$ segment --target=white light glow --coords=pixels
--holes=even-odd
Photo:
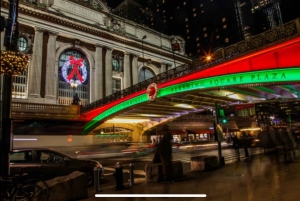
[[[254,131],[261,130],[261,128],[257,127],[255,128],[248,128],[240,129],[240,131]]]
[[[17,141],[37,141],[37,138],[15,138],[12,140]]]
[[[190,197],[194,198],[199,197],[207,197],[207,195],[205,194],[95,194],[95,197],[136,197],[134,198],[141,197],[145,197],[143,198],[152,197],[179,197],[183,198]]]
[[[150,121],[150,119],[141,119],[143,118],[137,119],[133,119],[125,118],[127,119],[123,118],[125,119],[119,118],[112,118],[114,119],[107,120],[106,123],[139,123],[147,121]]]
[[[177,104],[173,106],[177,107],[188,108],[195,108],[193,106],[186,104]]]

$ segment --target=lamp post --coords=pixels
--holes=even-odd
[[[75,92],[78,86],[78,83],[74,82],[71,82],[70,85],[73,90],[73,100],[72,104],[74,105],[78,105],[79,98],[78,97]]]
[[[146,68],[144,66],[144,48],[143,47],[144,39],[148,38],[147,37],[145,34],[142,38],[142,49],[143,63],[142,61],[143,65],[143,68],[142,66],[144,73],[144,80],[146,80],[145,73]]]
[[[9,0],[10,4],[8,18],[6,22],[5,31],[5,36],[4,43],[6,50],[1,51],[1,74],[3,74],[3,79],[2,108],[1,115],[2,115],[0,139],[0,176],[6,177],[10,175],[9,167],[10,157],[10,153],[12,150],[12,140],[13,136],[12,127],[11,110],[12,88],[12,76],[20,74],[27,69],[28,65],[28,58],[20,53],[17,46],[18,36],[19,34],[17,17],[18,19],[18,8],[19,0]]]

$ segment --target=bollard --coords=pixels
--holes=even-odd
[[[133,186],[134,184],[134,166],[131,162],[129,165],[129,169],[130,183],[129,181],[130,186]]]
[[[114,175],[116,180],[116,184],[115,188],[118,190],[123,189],[124,185],[123,187],[123,167],[122,163],[118,162],[115,165],[115,171]]]
[[[100,169],[96,167],[95,166],[93,170],[94,174],[94,187],[95,193],[96,193],[100,191],[100,181],[99,176],[100,178]]]

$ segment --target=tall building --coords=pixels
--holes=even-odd
[[[299,17],[299,12],[297,12],[295,4],[297,0],[288,0],[286,1],[276,0],[188,0],[126,0],[114,9],[113,13],[134,21],[142,25],[168,35],[181,35],[186,42],[186,52],[189,57],[197,58],[221,47],[225,47],[275,27]]]

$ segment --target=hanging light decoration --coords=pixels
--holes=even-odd
[[[18,75],[22,73],[23,71],[27,70],[29,63],[28,57],[22,54],[18,51],[6,50],[2,51],[1,52],[1,74],[7,74]]]

